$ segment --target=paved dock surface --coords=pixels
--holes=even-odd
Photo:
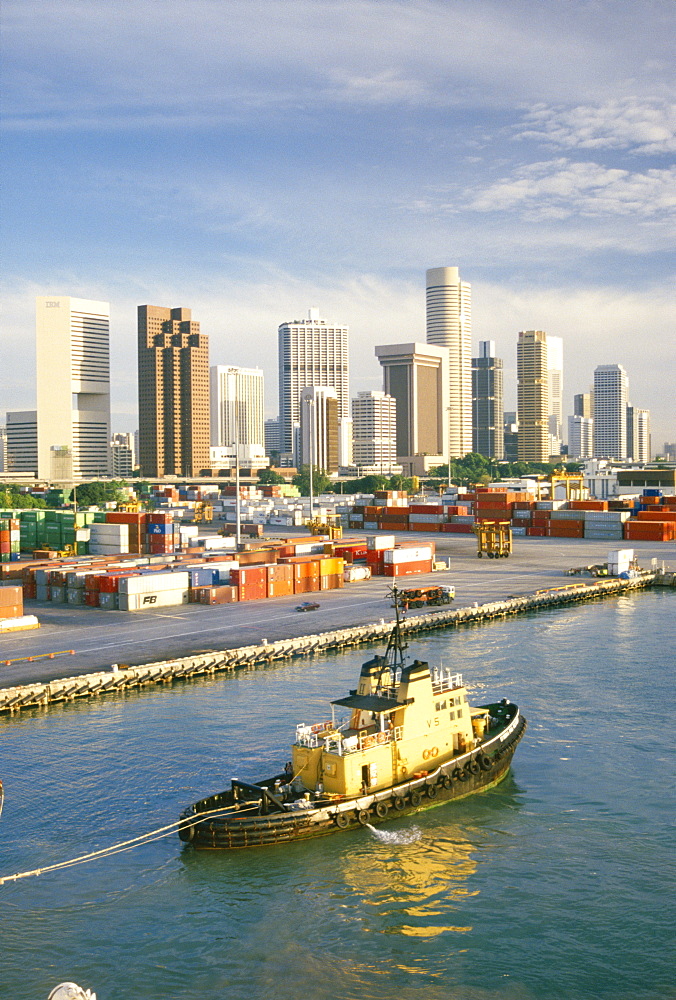
[[[189,655],[204,650],[220,650],[268,641],[293,638],[331,629],[391,619],[393,612],[387,592],[392,580],[378,577],[347,585],[340,591],[218,606],[187,605],[133,613],[32,601],[26,602],[25,613],[37,615],[42,627],[38,630],[0,635],[0,687],[48,681],[107,669],[112,663],[132,665]],[[534,593],[538,590],[591,579],[566,576],[568,568],[606,562],[609,550],[633,546],[641,567],[649,569],[654,559],[672,569],[676,568],[676,548],[673,544],[605,542],[580,539],[514,538],[514,554],[506,559],[477,559],[475,536],[432,535],[437,546],[437,557],[451,560],[451,570],[399,580],[399,585],[452,584],[456,589],[455,608]],[[302,614],[294,609],[305,598],[319,601],[320,610]],[[423,543],[430,535],[407,533],[401,539]],[[73,649],[76,653],[43,658],[47,654]],[[30,662],[27,657],[42,657]]]

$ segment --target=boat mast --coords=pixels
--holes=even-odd
[[[395,611],[395,624],[389,637],[385,655],[386,665],[380,675],[389,669],[393,674],[398,667],[403,667],[405,658],[404,651],[408,648],[403,638],[401,627],[399,591],[395,583],[390,591],[390,595],[393,599]]]

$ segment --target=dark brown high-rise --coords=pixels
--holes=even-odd
[[[142,475],[153,478],[167,476],[195,476],[210,466],[209,358],[207,336],[200,333],[199,323],[192,321],[190,309],[143,305],[138,307],[139,434],[139,462]]]

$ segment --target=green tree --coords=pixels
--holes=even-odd
[[[341,484],[343,493],[347,494],[364,493],[373,493],[378,490],[388,489],[389,481],[387,477],[380,475],[367,475],[354,480],[344,482]]]
[[[258,479],[261,484],[272,485],[279,485],[284,484],[288,481],[281,475],[270,468],[265,468],[258,471]]]
[[[126,495],[124,489],[127,485],[125,481],[94,481],[88,483],[78,484],[74,492],[78,507],[87,506],[98,506],[112,502],[118,502],[124,500]]]
[[[312,485],[313,495],[315,496],[328,491],[332,484],[324,469],[313,467],[312,476]],[[292,484],[298,488],[301,496],[310,496],[310,465],[302,465],[297,475],[293,477]]]
[[[42,498],[34,497],[30,494],[20,492],[16,486],[11,484],[0,485],[0,509],[43,509],[47,506]]]

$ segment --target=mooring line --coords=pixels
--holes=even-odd
[[[126,841],[121,842],[100,850],[61,862],[27,871],[6,876],[0,876],[0,887],[8,882],[13,882],[24,878],[36,876],[115,855],[163,838],[168,836],[173,832],[186,827],[197,821],[209,819],[226,811],[232,807],[224,807],[219,809],[184,818]]]

